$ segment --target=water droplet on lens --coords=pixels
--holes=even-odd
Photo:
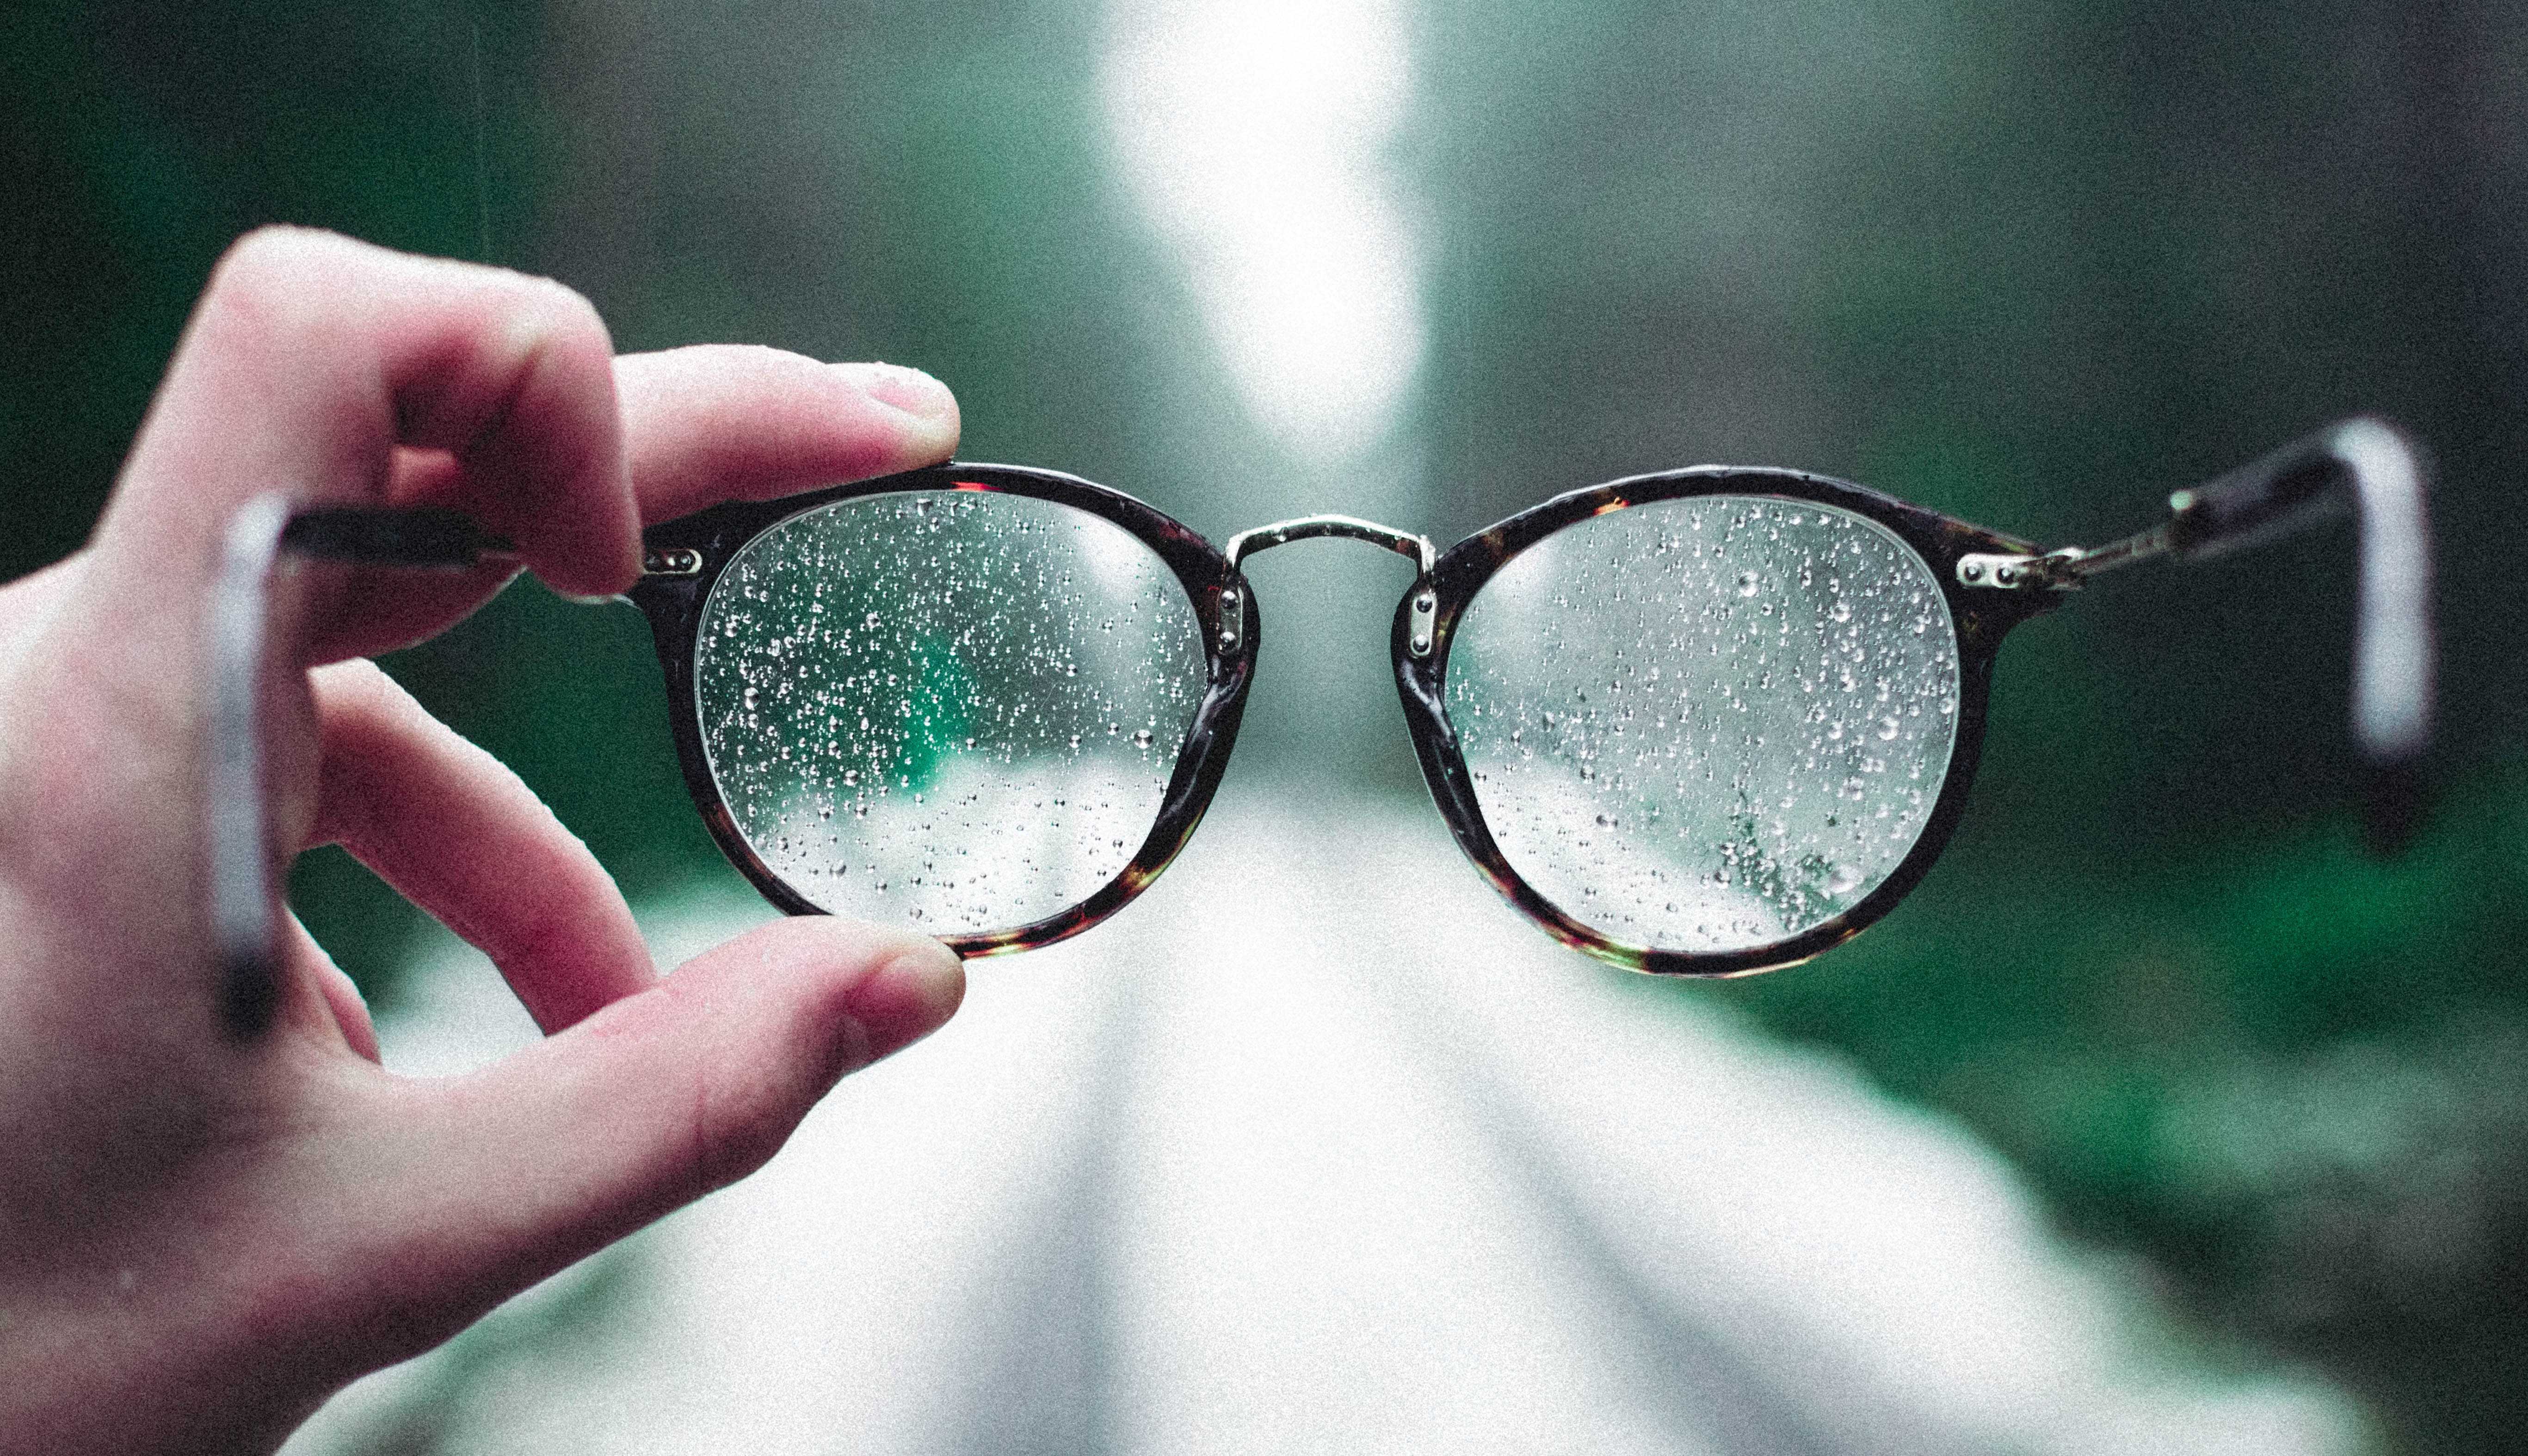
[[[1132,737],[1132,741],[1135,747],[1145,749],[1150,747],[1154,741],[1154,737],[1150,730],[1146,729],[1135,730]]]
[[[1747,570],[1739,574],[1737,585],[1737,595],[1743,598],[1752,598],[1757,595],[1760,587],[1760,577],[1755,571]]]

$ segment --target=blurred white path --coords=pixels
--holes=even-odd
[[[354,1386],[289,1446],[289,1452],[1727,1452],[2333,1453],[2362,1447],[2352,1408],[2317,1384],[2228,1383],[2186,1364],[2128,1282],[2048,1240],[2024,1187],[1958,1128],[1878,1098],[1840,1064],[1774,1046],[1558,948],[1491,896],[1425,806],[1349,803],[1215,812],[1178,867],[1117,921],[1052,951],[974,964],[967,1009],[937,1037],[843,1084],[765,1171],[524,1296],[447,1349]],[[409,1012],[384,1027],[389,1066],[418,1073],[462,1069],[535,1034],[486,965],[454,947],[421,969]],[[769,913],[742,888],[647,908],[663,964]]]

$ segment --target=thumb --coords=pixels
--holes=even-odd
[[[441,1104],[411,1120],[433,1130],[398,1193],[395,1221],[409,1238],[396,1265],[420,1277],[419,1302],[492,1303],[672,1210],[750,1173],[769,1159],[812,1106],[840,1078],[935,1030],[961,1004],[965,976],[957,957],[933,940],[852,921],[814,915],[770,923],[694,960],[651,988],[620,999],[558,1034],[477,1074],[445,1082],[407,1084],[415,1095]]]

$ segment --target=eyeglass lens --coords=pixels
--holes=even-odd
[[[1719,494],[1643,503],[1575,522],[1518,553],[1486,582],[1459,619],[1448,655],[1447,701],[1487,829],[1519,877],[1573,918],[1615,942],[1692,953],[1741,950],[1784,942],[1853,908],[1894,873],[1922,836],[1950,765],[1960,701],[1958,640],[1932,568],[1882,525],[1837,507],[1772,497]],[[906,492],[847,499],[792,516],[747,543],[712,589],[701,620],[695,666],[705,752],[735,825],[765,866],[821,909],[952,934],[1009,930],[1055,915],[1089,898],[1126,867],[1150,832],[1205,687],[1206,659],[1191,600],[1165,561],[1123,528],[1071,506],[1005,493]]]
[[[1730,951],[1781,942],[1849,910],[1893,873],[1922,835],[1950,764],[1959,708],[1959,648],[1943,594],[1924,559],[1882,526],[1846,510],[1781,498],[1712,495],[1644,503],[1577,521],[1513,557],[1483,586],[1459,621],[1448,665],[1448,702],[1486,825],[1511,867],[1567,914],[1616,942],[1686,952]]]
[[[1118,525],[1060,504],[1000,493],[908,492],[846,499],[786,519],[746,544],[713,587],[700,622],[695,665],[704,749],[733,822],[763,862],[808,900],[830,911],[948,933],[980,933],[1026,926],[1089,899],[1129,863],[1150,831],[1206,685],[1206,655],[1186,590],[1160,556]]]

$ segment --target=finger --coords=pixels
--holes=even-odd
[[[746,1174],[771,1157],[808,1110],[840,1077],[925,1035],[952,1014],[964,993],[963,967],[941,945],[910,934],[827,917],[800,917],[770,923],[689,962],[650,991],[621,1000],[579,1025],[467,1078],[396,1087],[397,1160],[376,1185],[392,1207],[398,1267],[444,1299],[452,1290],[483,1306],[669,1211]]]
[[[338,842],[402,894],[490,957],[542,1028],[554,1032],[657,981],[644,941],[616,886],[595,858],[504,765],[432,717],[374,664],[352,660],[315,672],[323,760],[314,842]]]
[[[283,917],[284,961],[304,970],[298,981],[301,993],[284,998],[280,1018],[329,1043],[336,1040],[373,1065],[381,1060],[380,1048],[365,1000],[353,982],[311,936],[293,912]]]
[[[666,520],[728,499],[761,499],[917,468],[948,458],[958,442],[959,412],[953,393],[925,373],[881,363],[825,364],[797,354],[745,345],[704,345],[617,358],[615,366],[628,470],[645,520]],[[400,580],[394,612],[377,611],[320,640],[311,650],[317,661],[378,653],[408,645],[488,595],[502,578],[497,572],[482,579]],[[404,446],[395,451],[393,494],[399,499],[448,498],[464,469],[447,450]]]
[[[645,520],[664,521],[731,498],[759,499],[909,470],[949,458],[961,428],[957,402],[946,387],[920,371],[882,364],[827,364],[774,349],[733,345],[705,345],[623,357],[615,362],[629,474]]]
[[[356,657],[371,657],[409,647],[435,636],[496,595],[518,572],[515,563],[490,562],[465,570],[365,567],[327,562],[317,569],[331,576],[329,599],[340,605],[311,621],[298,656],[307,665],[320,665]]]
[[[0,587],[0,646],[14,641],[28,624],[38,621],[52,608],[66,586],[76,574],[69,562],[57,562]]]
[[[241,500],[277,489],[298,502],[391,500],[396,445],[443,451],[455,462],[452,503],[517,541],[528,563],[565,593],[618,592],[637,572],[636,515],[622,466],[608,337],[588,303],[558,285],[495,269],[406,256],[316,232],[267,229],[243,239],[223,258],[189,323],[97,538],[95,584],[108,603],[146,598],[149,610],[163,612],[171,574],[206,572],[211,545]]]

